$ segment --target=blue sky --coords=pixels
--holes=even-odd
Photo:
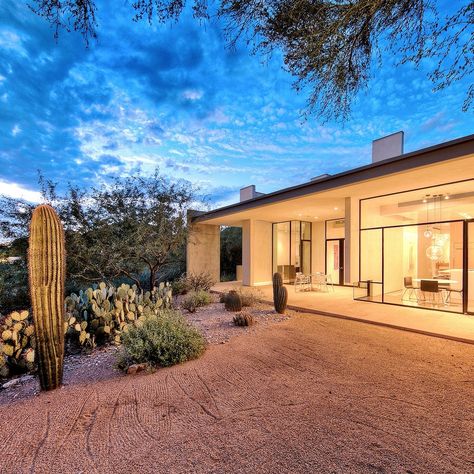
[[[178,24],[154,25],[132,22],[133,11],[126,1],[99,0],[99,40],[86,49],[79,34],[62,32],[57,43],[48,24],[31,13],[22,1],[3,0],[0,6],[0,192],[33,200],[38,196],[37,171],[65,186],[68,181],[78,185],[105,184],[112,175],[125,175],[139,171],[145,175],[158,166],[164,175],[191,180],[216,206],[238,201],[238,188],[255,183],[259,191],[268,192],[303,182],[316,175],[342,171],[370,162],[371,140],[399,130],[405,130],[405,150],[410,151],[472,133],[472,113],[462,113],[461,108],[471,76],[444,91],[433,93],[424,65],[417,71],[410,65],[396,68],[389,58],[374,75],[366,92],[357,97],[351,119],[345,124],[321,123],[317,117],[301,118],[308,91],[295,92],[291,76],[283,70],[281,56],[275,53],[271,58],[251,55],[245,43],[232,50],[226,48],[221,26],[215,19],[201,26],[186,14]]]

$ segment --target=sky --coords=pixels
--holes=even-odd
[[[33,201],[39,201],[38,170],[64,188],[68,182],[80,186],[101,185],[110,182],[112,176],[124,176],[135,173],[149,174],[156,168],[172,179],[188,179],[216,207],[238,201],[239,188],[252,184],[262,193],[305,182],[316,175],[339,172],[369,163],[371,159],[371,141],[399,130],[405,130],[405,151],[411,151],[469,134],[474,132],[472,112],[462,113],[461,108],[471,76],[443,91],[434,93],[426,74],[430,65],[425,63],[417,70],[411,65],[396,67],[389,58],[375,71],[366,91],[357,96],[351,117],[346,123],[323,122],[316,116],[302,117],[309,91],[296,92],[292,85],[293,79],[283,68],[282,56],[277,52],[271,56],[253,55],[244,41],[232,50],[227,47],[221,23],[215,18],[201,25],[186,12],[179,22],[164,25],[132,22],[131,2],[116,0],[98,0],[99,39],[86,48],[80,34],[62,32],[57,42],[49,25],[31,12],[23,1],[3,0],[0,4],[0,193]]]

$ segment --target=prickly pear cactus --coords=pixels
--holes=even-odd
[[[64,349],[64,293],[65,271],[65,245],[62,225],[53,208],[48,205],[40,205],[34,210],[30,226],[29,247],[29,283],[34,323],[36,331],[39,377],[42,390],[52,390],[62,385]]]
[[[140,326],[148,317],[158,315],[161,310],[170,308],[172,304],[172,291],[169,283],[163,283],[151,291],[141,291],[134,285],[123,284],[116,288],[103,282],[96,287],[90,288],[78,295],[72,294],[66,298],[66,316],[65,331],[72,340],[84,347],[93,347],[97,344],[109,342],[120,344],[123,333],[128,331],[130,325]]]
[[[28,372],[33,372],[35,369],[35,352],[36,342],[34,334],[34,327],[29,313],[26,309],[25,311],[16,311],[1,319],[0,326],[0,378],[6,378],[11,376]]]

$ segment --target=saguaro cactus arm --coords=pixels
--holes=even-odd
[[[53,208],[48,205],[39,205],[33,213],[30,227],[29,248],[29,283],[37,343],[38,365],[41,388],[45,390],[51,390],[61,385],[63,373],[64,343],[64,292],[65,270],[65,245],[62,225]]]

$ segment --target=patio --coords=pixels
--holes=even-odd
[[[335,286],[333,292],[330,288],[328,292],[321,291],[295,292],[294,285],[286,285],[288,290],[288,308],[295,310],[309,312],[327,316],[353,320],[383,326],[474,344],[474,316],[438,311],[367,302],[353,300],[353,291],[352,287]],[[242,282],[218,282],[211,290],[218,292],[223,292],[242,287]],[[265,301],[272,302],[272,285],[254,287],[262,292]]]

